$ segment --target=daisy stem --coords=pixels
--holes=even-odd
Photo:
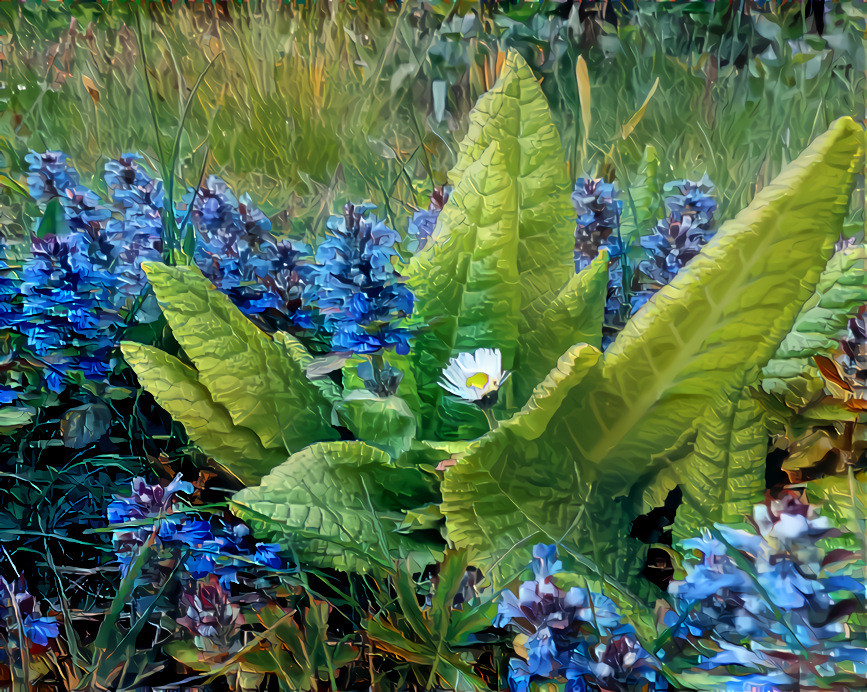
[[[493,413],[492,409],[485,407],[487,408],[482,408],[483,413],[484,413],[489,425],[491,431],[495,430],[498,426],[498,422]]]

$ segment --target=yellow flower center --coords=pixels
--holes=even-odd
[[[489,379],[488,375],[484,372],[480,372],[472,375],[466,380],[466,385],[469,387],[474,387],[481,390],[485,388],[488,383]]]

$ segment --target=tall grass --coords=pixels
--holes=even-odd
[[[289,231],[290,218],[307,233],[320,232],[323,219],[346,199],[370,198],[393,218],[414,201],[420,189],[443,183],[472,103],[494,80],[502,50],[517,46],[538,70],[560,126],[572,175],[611,169],[625,185],[649,143],[658,149],[664,178],[695,177],[707,172],[717,185],[722,217],[735,213],[829,122],[845,114],[864,118],[863,22],[849,3],[835,3],[823,37],[806,32],[807,19],[790,6],[757,18],[741,11],[725,15],[725,25],[645,2],[614,26],[585,19],[543,15],[525,4],[494,16],[470,4],[476,13],[439,15],[410,4],[293,3],[257,3],[139,8],[121,5],[52,7],[12,4],[0,8],[4,70],[0,130],[7,174],[20,175],[21,155],[27,149],[62,148],[86,174],[99,174],[105,157],[132,150],[163,158],[178,142],[175,172],[184,185],[194,185],[203,170],[224,176],[237,190],[246,190]],[[581,54],[589,65],[592,125],[586,142],[580,120],[574,65]],[[623,126],[635,115],[658,78],[659,84],[635,128],[623,138]],[[759,57],[749,52],[757,44],[766,47]]]

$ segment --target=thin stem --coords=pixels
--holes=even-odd
[[[498,422],[493,413],[491,408],[486,407],[481,409],[482,410],[488,422],[491,431],[495,430],[498,426]]]
[[[29,675],[30,669],[30,663],[28,641],[24,627],[24,621],[13,588],[4,580],[0,580],[0,582],[7,592],[10,600],[10,604],[16,621],[19,638],[19,651],[21,655],[23,684],[22,690],[26,691],[30,689]],[[14,670],[14,662],[10,657],[10,675]]]

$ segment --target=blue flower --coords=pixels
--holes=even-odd
[[[713,214],[718,206],[712,195],[714,186],[705,175],[700,181],[679,180],[667,183],[663,188],[668,191],[674,190],[678,192],[664,199],[670,215],[656,223],[651,234],[641,237],[640,244],[645,251],[645,259],[638,264],[639,277],[638,281],[639,287],[632,301],[632,313],[636,312],[660,288],[669,283],[684,266],[697,255],[715,233]]]
[[[698,645],[697,668],[710,671],[723,666],[738,666],[767,684],[787,686],[796,679],[803,684],[839,674],[838,662],[855,662],[841,638],[846,633],[846,619],[865,594],[865,584],[844,573],[828,574],[839,560],[840,554],[826,554],[818,542],[834,532],[829,522],[791,491],[754,508],[752,530],[716,527],[725,542],[707,535],[682,542],[682,548],[696,551],[684,561],[685,578],[669,584],[675,610],[664,615],[665,625],[678,627],[675,636],[683,645],[696,639],[712,641]],[[805,649],[815,664],[798,665]]]
[[[162,182],[151,178],[137,162],[142,158],[134,154],[126,154],[118,159],[106,162],[104,176],[107,187],[111,190],[113,206],[117,217],[107,222],[106,233],[111,249],[110,254],[112,270],[119,280],[118,295],[121,301],[128,296],[140,296],[147,282],[140,264],[146,261],[158,262],[162,260],[162,218],[165,202]]]
[[[298,316],[306,327],[315,322],[314,315],[318,317],[325,332],[331,335],[332,350],[369,354],[393,347],[400,353],[408,353],[410,333],[396,324],[412,312],[414,299],[393,267],[393,260],[398,256],[395,246],[399,239],[398,234],[375,217],[366,217],[370,207],[347,204],[344,210],[344,216],[332,216],[327,225],[332,235],[316,249],[316,264],[307,268],[307,285],[302,296],[305,310]]]
[[[6,385],[0,385],[0,404],[7,404],[15,402],[18,398],[18,393],[10,387]]]
[[[116,280],[112,274],[94,265],[88,252],[90,243],[85,233],[70,230],[64,237],[51,234],[31,239],[31,257],[24,263],[19,288],[21,299],[17,311],[6,313],[10,320],[6,327],[12,327],[25,336],[27,344],[46,368],[45,382],[52,391],[63,389],[66,372],[78,370],[90,379],[103,380],[111,368],[112,351],[116,342],[118,328],[123,322],[109,300]]]
[[[0,576],[0,628],[14,626],[19,622],[23,625],[25,637],[33,644],[41,646],[48,646],[49,640],[58,637],[59,629],[54,617],[42,617],[37,599],[27,591],[26,584],[22,578],[9,584]],[[9,622],[14,617],[15,625]],[[16,602],[13,608],[12,599]]]
[[[162,520],[159,527],[159,536],[164,542],[174,541],[183,543],[191,547],[200,546],[213,539],[210,525],[207,521],[197,520],[190,520],[183,514],[176,513]]]
[[[664,191],[677,190],[676,194],[666,197],[665,202],[674,217],[679,218],[690,216],[698,219],[701,224],[708,226],[718,205],[711,195],[715,187],[706,174],[700,181],[681,180],[671,181],[663,186]]]
[[[572,651],[565,672],[567,683],[566,689],[576,692],[586,690],[588,681],[592,682],[594,686],[608,690],[633,690],[660,691],[668,689],[667,681],[654,667],[650,656],[639,643],[631,626],[624,626],[605,640],[591,647],[584,641]]]
[[[634,639],[634,631],[621,625],[621,617],[615,604],[605,596],[576,586],[565,592],[556,585],[554,575],[563,569],[557,557],[556,546],[540,544],[534,547],[532,567],[534,579],[520,583],[517,595],[508,590],[502,594],[493,624],[498,627],[507,627],[523,635],[527,660],[510,662],[510,685],[512,689],[525,689],[533,679],[546,679],[565,675],[572,690],[584,690],[584,675],[590,675],[592,680],[610,680],[641,676],[640,658],[647,655]],[[576,657],[582,650],[585,665],[581,668]]]
[[[256,543],[253,559],[259,564],[265,566],[273,568],[280,568],[283,562],[279,556],[280,547],[279,544]]]
[[[425,248],[433,233],[440,213],[451,195],[452,190],[451,186],[434,188],[430,198],[428,209],[417,209],[409,221],[408,234],[413,241],[409,244],[411,252],[418,252]]]
[[[131,481],[132,496],[116,496],[106,509],[108,521],[113,529],[113,541],[115,552],[124,574],[134,560],[139,548],[144,544],[156,528],[157,536],[166,544],[174,543],[196,545],[206,542],[210,537],[209,523],[190,518],[187,514],[173,511],[177,493],[193,493],[193,485],[182,480],[182,474],[177,474],[167,486],[149,485],[143,478],[137,477]]]
[[[276,309],[288,319],[301,306],[301,280],[299,270],[304,247],[284,239],[280,241],[271,234],[271,222],[253,203],[248,194],[236,199],[226,183],[215,176],[209,176],[205,185],[201,186],[196,195],[191,189],[184,201],[193,206],[191,218],[199,238],[195,255],[196,263],[206,276],[247,315],[257,315]]]
[[[47,646],[50,639],[56,638],[59,633],[59,627],[54,617],[34,617],[31,615],[27,615],[23,623],[25,636],[34,644],[42,646]]]
[[[618,238],[608,239],[619,229],[622,201],[617,198],[618,192],[612,183],[606,183],[603,179],[578,178],[571,197],[577,216],[575,253],[576,271],[583,269],[598,255],[599,249],[613,244],[616,248],[612,256],[619,254]]]
[[[528,692],[530,688],[530,684],[533,676],[530,672],[526,662],[523,659],[513,658],[509,661],[508,679],[510,692]]]
[[[66,190],[72,190],[79,185],[79,177],[75,169],[67,164],[67,156],[61,151],[46,151],[42,155],[32,151],[25,156],[25,160],[29,165],[28,169],[27,182],[31,195],[42,208],[53,198],[66,197]]]
[[[71,229],[91,233],[98,241],[98,233],[111,216],[110,210],[103,205],[102,201],[94,192],[79,184],[79,176],[75,169],[68,165],[66,155],[58,151],[48,151],[41,154],[32,152],[24,157],[29,165],[27,180],[31,195],[42,210],[53,199],[58,199],[63,209],[64,216]]]

